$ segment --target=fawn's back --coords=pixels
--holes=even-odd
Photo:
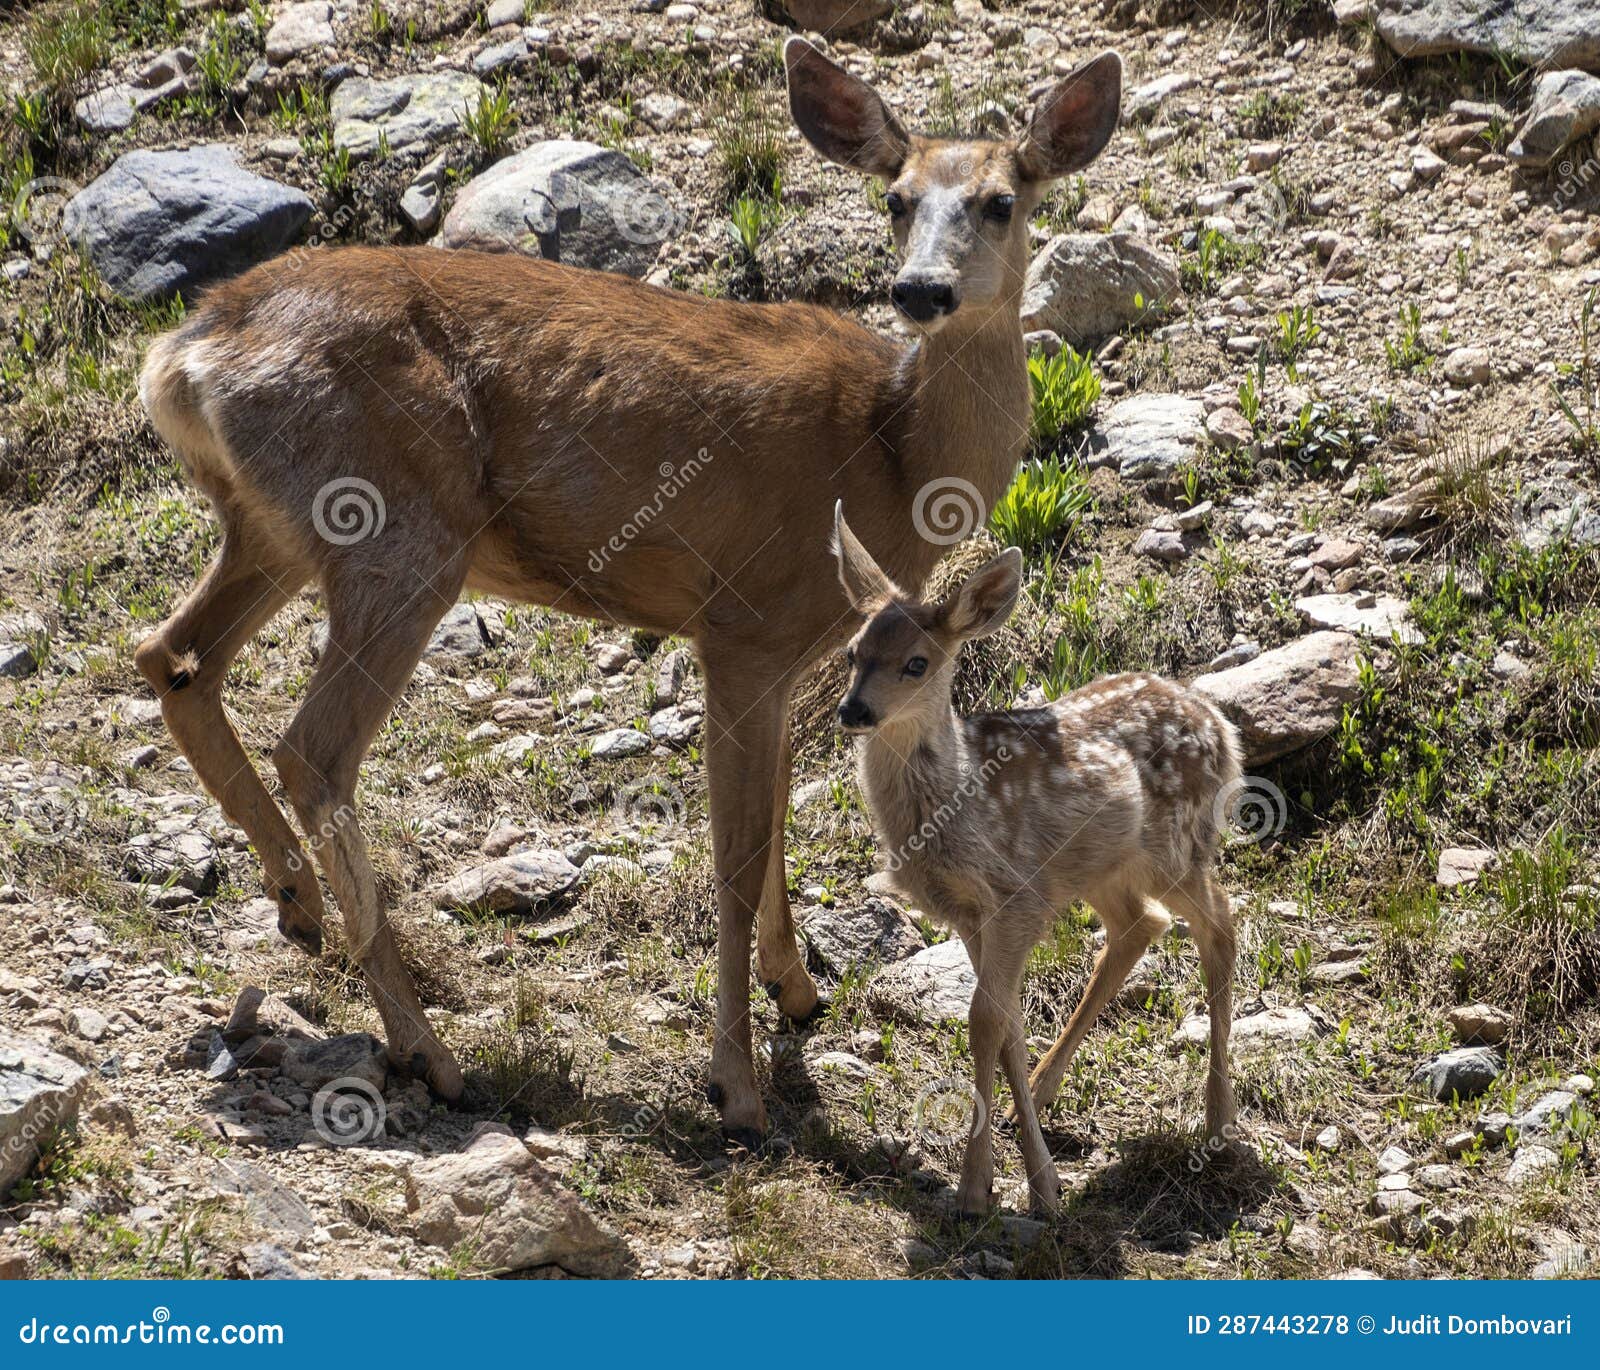
[[[1215,858],[1240,755],[1236,730],[1209,702],[1174,682],[1150,674],[1125,674],[1099,680],[1043,707],[975,715],[958,721],[966,755],[965,783],[974,790],[953,816],[948,806],[935,838],[894,845],[901,882],[927,898],[939,890],[986,887],[1006,907],[1052,917],[1073,900],[1101,901],[1096,897],[1116,888],[1156,893]],[[875,814],[894,807],[881,781],[871,780],[872,762],[865,757]],[[910,827],[929,824],[923,813]]]

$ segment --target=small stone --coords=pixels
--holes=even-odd
[[[1491,359],[1487,349],[1476,347],[1465,347],[1452,350],[1444,359],[1443,370],[1446,380],[1459,389],[1487,384],[1491,376]]]
[[[1475,882],[1486,871],[1492,868],[1498,859],[1494,850],[1450,847],[1443,850],[1439,858],[1436,877],[1437,884],[1444,888],[1454,888]]]
[[[1151,528],[1141,533],[1133,545],[1132,550],[1134,554],[1169,563],[1185,560],[1189,555],[1180,532],[1160,530]]]
[[[1481,1002],[1450,1009],[1447,1015],[1450,1025],[1458,1040],[1465,1045],[1495,1045],[1505,1040],[1515,1022],[1512,1015],[1505,1010],[1490,1004]]]
[[[1523,1144],[1518,1147],[1506,1177],[1507,1184],[1514,1188],[1525,1188],[1537,1183],[1560,1168],[1560,1158],[1556,1152],[1544,1146],[1535,1144]]]
[[[596,737],[590,748],[590,756],[595,759],[614,760],[641,754],[649,750],[651,740],[648,735],[632,728],[619,728],[606,731]]]
[[[1414,1169],[1416,1165],[1415,1159],[1402,1149],[1396,1146],[1390,1146],[1383,1151],[1378,1158],[1377,1167],[1380,1175],[1403,1175]]]
[[[1342,1138],[1339,1128],[1334,1125],[1328,1125],[1318,1132],[1314,1140],[1314,1145],[1320,1150],[1327,1153],[1335,1153],[1339,1151],[1342,1142]]]
[[[67,1017],[67,1028],[76,1035],[90,1042],[99,1042],[104,1038],[109,1030],[109,1023],[105,1016],[97,1010],[89,1007],[79,1007],[71,1010]]]

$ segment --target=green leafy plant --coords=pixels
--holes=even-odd
[[[494,91],[483,91],[475,105],[469,105],[464,112],[463,126],[467,134],[487,157],[494,157],[504,150],[515,120],[509,87],[503,85]]]
[[[1435,356],[1423,337],[1419,305],[1413,303],[1401,306],[1399,313],[1400,331],[1398,338],[1385,338],[1384,346],[1390,369],[1396,371],[1412,371],[1430,366]]]
[[[1086,421],[1101,393],[1101,381],[1092,364],[1092,352],[1079,353],[1065,343],[1052,358],[1035,351],[1027,362],[1032,405],[1030,436],[1035,444],[1053,445],[1062,434],[1078,427]]]
[[[987,526],[1006,546],[1015,545],[1030,555],[1041,551],[1075,529],[1092,502],[1084,472],[1079,465],[1053,454],[1023,463],[1012,485],[995,505]]]
[[[1277,330],[1274,340],[1274,350],[1281,360],[1292,366],[1304,352],[1316,343],[1323,331],[1315,319],[1313,306],[1295,304],[1290,311],[1280,311],[1276,317]]]

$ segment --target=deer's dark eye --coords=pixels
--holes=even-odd
[[[1014,205],[1014,196],[1007,194],[992,196],[984,205],[984,212],[987,217],[997,222],[1004,223],[1010,220]]]
[[[898,219],[905,214],[907,207],[904,199],[898,192],[889,191],[884,199],[890,215]]]
[[[918,656],[910,659],[904,667],[904,674],[914,677],[920,677],[925,673],[928,663],[926,658]]]

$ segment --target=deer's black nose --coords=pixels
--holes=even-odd
[[[952,284],[925,277],[898,278],[892,287],[891,296],[894,305],[909,318],[917,322],[926,322],[934,318],[953,312],[956,306],[955,290]]]
[[[873,717],[870,709],[859,697],[849,696],[838,706],[838,717],[841,726],[846,729],[860,729],[872,727]]]

